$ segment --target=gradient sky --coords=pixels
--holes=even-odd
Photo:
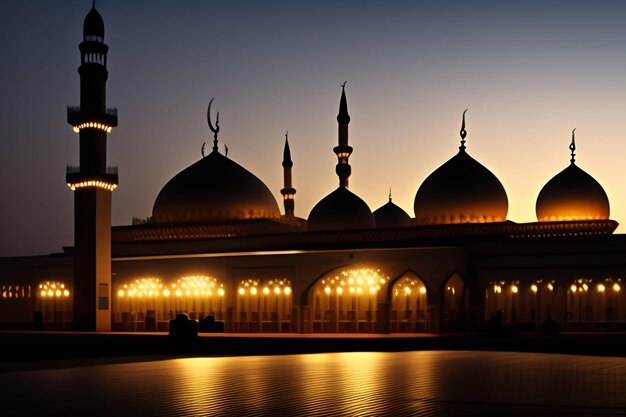
[[[413,202],[418,187],[429,174],[457,152],[461,112],[467,108],[468,152],[492,171],[504,185],[509,198],[509,221],[535,222],[535,200],[542,186],[569,163],[570,130],[577,128],[577,164],[603,184],[611,203],[611,218],[626,222],[626,189],[623,185],[626,130],[626,2],[530,1],[384,1],[247,1],[98,1],[96,5],[105,20],[105,41],[109,46],[108,106],[119,109],[119,126],[109,136],[109,165],[120,167],[120,185],[113,195],[113,225],[129,224],[132,217],[149,217],[158,192],[172,176],[200,158],[202,143],[210,140],[205,114],[209,98],[216,97],[214,107],[220,111],[220,142],[229,145],[229,156],[263,180],[281,203],[282,174],[281,161],[285,130],[289,131],[296,189],[296,216],[306,218],[314,204],[338,186],[333,148],[337,142],[337,115],[341,83],[347,79],[352,173],[350,188],[375,210],[386,202],[389,186],[393,186],[393,201],[414,217]],[[65,183],[65,166],[78,163],[78,137],[66,122],[66,106],[79,104],[79,49],[83,20],[92,5],[88,0],[41,1],[3,0],[0,4],[0,95],[0,184],[4,192],[0,204],[0,256],[46,254],[73,244],[73,195]]]

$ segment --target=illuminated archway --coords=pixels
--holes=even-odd
[[[532,330],[539,324],[552,317],[555,306],[555,284],[554,280],[536,280],[528,284],[517,281],[491,281],[486,291],[486,319],[496,317],[503,323],[519,324],[523,329]]]
[[[461,330],[463,326],[463,322],[465,317],[466,303],[467,295],[464,282],[458,273],[454,273],[445,283],[443,289],[443,311],[444,317],[443,319],[446,330]]]
[[[622,299],[622,282],[620,278],[609,278],[595,281],[591,279],[580,278],[572,282],[567,290],[567,318],[569,330],[592,330],[597,329],[616,330],[621,322],[626,319]]]
[[[423,281],[413,273],[410,272],[405,274],[395,281],[392,288],[391,311],[391,332],[424,332],[429,330],[427,312],[427,289]]]
[[[284,278],[264,279],[249,278],[240,281],[237,291],[237,300],[236,305],[237,313],[235,317],[236,322],[235,327],[239,332],[276,332],[291,331],[292,291],[290,280]]]
[[[72,300],[69,286],[63,281],[44,281],[38,285],[36,307],[38,312],[41,312],[41,319],[44,324],[48,323],[56,327],[64,327],[70,325],[72,317]]]
[[[225,307],[223,298],[225,294],[224,287],[216,278],[202,275],[184,276],[169,284],[164,283],[162,279],[155,277],[142,277],[118,285],[113,310],[114,323],[122,323],[115,328],[122,330],[168,331],[169,321],[175,318],[176,314],[185,313],[192,319],[201,320],[210,315],[219,320],[223,320]]]
[[[309,290],[310,320],[312,332],[374,332],[376,328],[377,318],[378,296],[381,290],[385,289],[389,282],[389,276],[379,269],[367,267],[356,268],[352,267],[327,274],[317,281]]]

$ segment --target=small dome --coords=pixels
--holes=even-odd
[[[418,190],[415,197],[414,207],[417,224],[483,223],[505,221],[508,210],[508,199],[504,188],[495,175],[465,152],[463,145],[458,153],[427,177]]]
[[[213,222],[260,218],[279,218],[280,214],[277,203],[271,192],[263,182],[243,167],[214,150],[213,152],[182,171],[171,179],[163,188],[158,195],[153,208],[153,220],[157,222],[198,222],[202,221]]]
[[[102,18],[98,11],[93,7],[84,19],[83,34],[85,40],[88,40],[88,37],[94,37],[98,38],[101,42],[104,38],[104,23]]]
[[[401,208],[393,203],[390,197],[388,202],[373,213],[375,220],[376,228],[393,228],[406,227],[410,226],[411,220],[410,216]]]
[[[311,211],[308,218],[308,229],[313,231],[322,230],[368,229],[374,228],[374,216],[366,203],[360,198],[344,187],[340,187],[319,201]]]
[[[609,200],[602,186],[591,176],[572,162],[570,165],[551,179],[540,191],[536,204],[536,212],[538,221],[557,221],[588,220],[609,219],[610,211]]]

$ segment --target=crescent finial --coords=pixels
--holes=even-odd
[[[347,83],[347,81],[344,81],[341,85],[342,88],[346,88],[345,87]]]
[[[575,132],[576,128],[575,127],[572,131],[572,140],[570,146],[569,144],[569,148],[571,152],[571,159],[570,161],[572,164],[575,163],[575,152],[576,148],[575,141]]]
[[[216,152],[218,151],[218,147],[217,145],[218,141],[217,139],[220,128],[219,125],[219,112],[217,112],[216,119],[216,123],[214,127],[211,121],[211,106],[214,99],[214,96],[210,101],[208,105],[207,114],[207,119],[210,130],[214,133],[213,147],[213,151]]]
[[[460,132],[461,140],[461,144],[460,149],[463,150],[466,148],[465,143],[465,139],[467,135],[467,131],[465,129],[465,116],[468,109],[465,109],[462,115],[462,123]]]

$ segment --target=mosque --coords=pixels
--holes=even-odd
[[[182,169],[157,194],[150,219],[111,228],[111,197],[118,183],[118,169],[107,167],[106,154],[107,135],[117,124],[117,110],[106,105],[107,57],[103,19],[94,7],[86,16],[80,51],[80,107],[68,107],[67,120],[79,137],[80,166],[67,168],[66,183],[75,196],[75,246],[57,254],[0,259],[0,327],[118,331],[167,331],[170,320],[182,311],[198,321],[210,315],[223,324],[225,332],[344,333],[435,333],[477,330],[493,315],[523,331],[536,331],[547,318],[556,319],[565,331],[626,330],[626,298],[621,288],[626,277],[626,236],[613,233],[619,224],[610,218],[610,202],[600,183],[576,164],[574,132],[570,146],[570,161],[542,189],[536,200],[537,222],[520,224],[507,220],[508,202],[506,191],[496,176],[469,154],[466,144],[467,132],[463,113],[458,152],[425,179],[415,194],[413,218],[390,200],[375,211],[349,189],[350,159],[348,102],[343,84],[339,103],[337,156],[338,187],[316,204],[306,219],[295,216],[295,192],[288,137],[285,141],[282,169],[284,174],[283,213],[269,188],[255,175],[219,151],[219,121],[208,107],[208,126],[214,137],[212,151]]]

